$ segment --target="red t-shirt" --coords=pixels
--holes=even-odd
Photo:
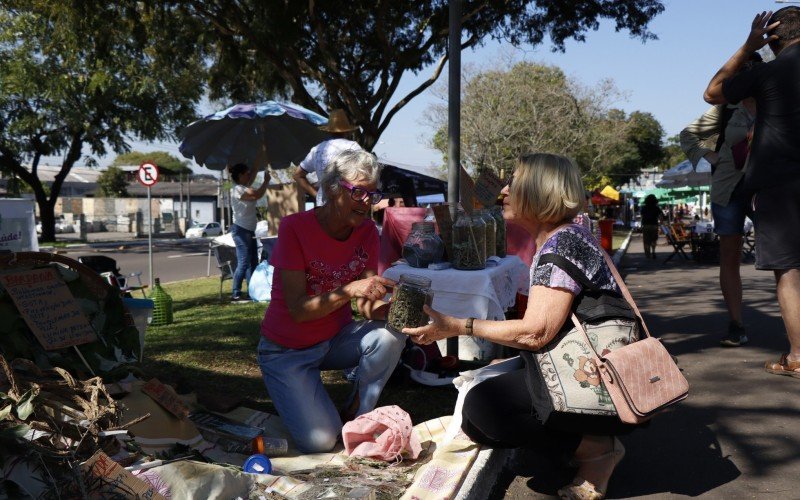
[[[353,320],[349,303],[319,319],[298,323],[292,319],[287,308],[282,288],[281,269],[305,271],[307,285],[306,292],[310,297],[331,291],[358,278],[365,269],[378,270],[379,239],[377,229],[373,221],[367,220],[354,230],[347,240],[339,241],[326,234],[320,225],[313,209],[283,218],[280,224],[278,239],[270,258],[270,264],[276,269],[272,285],[271,300],[261,325],[261,334],[271,341],[288,348],[302,349],[330,339]]]

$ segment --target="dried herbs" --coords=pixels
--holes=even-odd
[[[429,317],[423,310],[424,305],[431,305],[433,297],[430,287],[430,280],[424,277],[413,275],[401,275],[399,283],[395,288],[387,320],[387,327],[396,332],[401,332],[404,327],[416,327],[423,326],[428,323]]]

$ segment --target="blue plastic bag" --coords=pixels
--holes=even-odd
[[[271,300],[271,291],[274,268],[266,261],[262,261],[255,269],[248,284],[248,292],[250,299],[258,302]]]

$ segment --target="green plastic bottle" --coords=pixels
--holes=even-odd
[[[159,278],[155,278],[155,283],[149,298],[153,300],[154,307],[153,305],[152,319],[150,323],[151,326],[160,326],[170,324],[173,322],[173,301],[170,295],[161,287]]]

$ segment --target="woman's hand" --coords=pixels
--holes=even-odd
[[[387,293],[387,289],[395,285],[394,281],[377,275],[351,282],[342,287],[343,291],[351,298],[363,298],[372,301],[381,300]]]
[[[460,335],[460,328],[465,320],[442,314],[425,305],[423,308],[424,312],[431,318],[432,322],[425,326],[416,328],[403,328],[402,333],[409,335],[414,343],[419,344],[426,345],[436,341]]]

